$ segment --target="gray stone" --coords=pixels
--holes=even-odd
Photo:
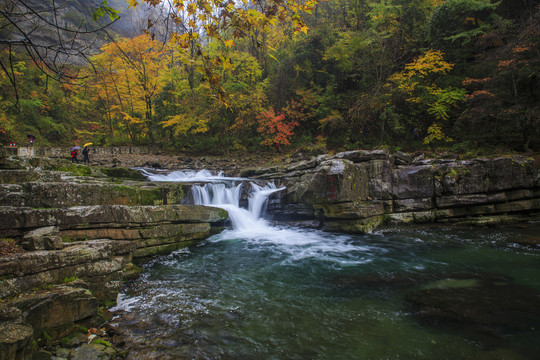
[[[59,236],[48,236],[43,238],[43,243],[45,251],[46,250],[59,250],[63,248],[64,244],[61,237]]]
[[[430,198],[410,198],[412,199],[394,200],[394,211],[399,212],[408,212],[413,211],[424,210],[433,208],[432,199]]]
[[[392,166],[388,161],[374,160],[369,162],[361,164],[367,173],[368,195],[373,199],[392,200],[393,183],[392,178]]]
[[[434,192],[433,181],[433,170],[431,166],[427,165],[422,165],[418,166],[414,165],[409,165],[407,166],[400,166],[396,168],[393,174],[393,193],[394,199],[421,198],[428,198],[432,197]]]
[[[485,194],[473,194],[471,195],[457,195],[443,196],[437,197],[436,201],[436,205],[439,209],[451,207],[466,206],[484,204],[488,203],[488,196]]]
[[[69,358],[69,356],[71,349],[66,348],[58,347],[55,352],[56,357],[63,358]]]
[[[411,164],[412,160],[412,155],[399,151],[397,151],[394,155],[396,165],[407,165]]]
[[[334,156],[335,159],[342,159],[349,160],[355,163],[357,163],[375,160],[388,160],[390,155],[388,150],[356,150],[352,151],[343,152],[339,153]]]
[[[24,323],[20,323],[9,321],[0,321],[0,360],[27,359],[32,353],[32,343],[34,332],[31,326]]]
[[[11,305],[20,309],[25,315],[26,320],[34,330],[34,334],[39,334],[45,329],[51,336],[56,329],[62,330],[65,326],[90,317],[96,315],[98,311],[98,301],[88,290],[84,289],[73,288],[66,286],[55,286],[52,288],[38,293],[28,294],[17,298],[11,301]],[[58,337],[66,335],[59,332]]]
[[[24,291],[64,282],[75,277],[85,280],[89,289],[95,292],[101,301],[115,299],[122,282],[122,274],[124,266],[131,261],[131,254],[136,250],[136,244],[128,241],[92,240],[69,246],[60,251],[38,251],[19,254],[17,257],[9,256],[0,261],[0,297],[13,296]]]
[[[422,223],[431,222],[435,220],[435,216],[433,212],[431,211],[418,211],[413,213],[413,217],[415,222],[418,223]]]
[[[22,243],[22,247],[27,250],[31,251],[62,248],[63,246],[61,238],[58,235],[58,228],[55,226],[48,226],[40,228],[28,232],[24,236]]]
[[[102,344],[94,343],[85,344],[78,348],[73,360],[114,360],[116,357],[116,350],[113,348]]]
[[[369,218],[375,216],[384,214],[383,202],[340,202],[338,203],[331,203],[315,204],[315,208],[323,210],[324,216],[329,219],[360,219]]]

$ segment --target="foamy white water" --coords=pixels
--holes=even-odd
[[[210,171],[205,169],[197,171],[191,170],[182,170],[174,171],[164,175],[151,173],[143,169],[139,169],[149,180],[159,182],[207,182],[240,180],[244,180],[246,179],[227,177],[223,176],[223,172],[219,172],[216,174],[214,174]]]
[[[276,192],[283,190],[285,188],[278,188],[272,183],[262,187],[252,183],[243,183],[237,184],[233,181],[226,183],[209,183],[202,185],[194,185],[192,188],[194,203],[200,205],[207,205],[220,207],[228,211],[231,222],[234,230],[244,232],[256,232],[261,233],[272,232],[272,227],[260,216],[265,208],[269,196]],[[239,207],[243,186],[250,186],[247,209]]]
[[[346,265],[362,263],[369,261],[363,258],[358,258],[357,254],[374,250],[366,246],[360,246],[351,240],[351,236],[326,233],[322,231],[276,226],[271,225],[263,218],[268,200],[271,195],[285,189],[276,187],[273,182],[262,186],[245,179],[226,177],[221,173],[215,175],[206,170],[196,171],[176,171],[166,175],[147,175],[150,180],[159,181],[191,182],[195,181],[203,183],[192,186],[192,193],[194,204],[219,207],[228,211],[232,229],[226,230],[221,233],[211,237],[208,241],[215,242],[235,239],[243,241],[249,246],[272,246],[274,250],[287,255],[288,261],[295,261],[306,258],[317,258],[324,261],[331,261]],[[248,209],[239,206],[243,191],[243,187],[248,187]]]

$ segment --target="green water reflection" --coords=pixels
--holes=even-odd
[[[127,284],[113,323],[130,334],[130,339],[125,346],[134,360],[154,353],[165,359],[480,359],[536,359],[540,349],[540,296],[540,250],[533,245],[523,246],[523,239],[537,239],[540,229],[532,227],[523,229],[429,228],[388,229],[360,236],[314,233],[304,233],[302,239],[312,238],[313,242],[305,241],[296,246],[294,231],[283,242],[267,241],[263,238],[235,238],[233,232],[221,234],[195,247],[154,260],[145,265],[145,273],[140,279]]]

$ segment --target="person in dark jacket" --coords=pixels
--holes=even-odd
[[[89,150],[88,146],[85,146],[82,151],[83,157],[83,161],[85,164],[89,164],[90,163],[89,156]]]

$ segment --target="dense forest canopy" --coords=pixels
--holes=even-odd
[[[228,1],[198,0],[173,1],[143,0],[89,2],[77,1],[80,12],[66,7],[54,17],[55,23],[70,29],[70,24],[96,21],[86,32],[106,31],[91,42],[76,41],[77,49],[87,61],[65,63],[47,73],[51,52],[41,59],[13,43],[13,11],[8,7],[22,0],[0,1],[0,142],[26,143],[26,134],[36,134],[36,145],[68,145],[89,141],[100,145],[125,144],[159,144],[170,150],[216,152],[241,151],[338,150],[383,146],[401,150],[502,151],[540,150],[540,9],[539,0],[424,0]],[[52,36],[50,50],[59,41]]]

